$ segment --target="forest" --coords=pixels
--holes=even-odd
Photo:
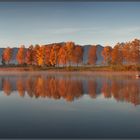
[[[30,47],[26,47],[22,44],[18,49],[16,56],[17,65],[26,66],[36,66],[45,67],[43,66],[50,67],[62,67],[77,66],[77,67],[82,65],[83,63],[83,57],[84,51],[83,46],[75,44],[76,43],[69,41],[71,42],[57,43],[50,44],[44,45],[37,45],[39,44],[33,45],[28,46]],[[114,46],[104,46],[101,55],[103,59],[102,65],[107,66],[113,66],[132,65],[139,66],[140,64],[140,40],[136,39],[133,40],[133,41],[118,43]],[[96,66],[97,58],[97,45],[92,45],[88,50],[87,54],[86,54],[88,57],[88,61],[86,65],[90,66]],[[13,48],[9,47],[5,47],[2,53],[1,60],[2,66],[6,66],[11,64],[10,63],[13,53]]]

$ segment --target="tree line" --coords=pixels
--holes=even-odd
[[[113,65],[126,64],[140,64],[140,40],[136,39],[130,42],[122,43],[118,43],[113,47],[115,48],[112,48],[109,46],[104,47],[103,52],[102,50],[102,55],[104,59],[104,62],[108,64],[108,65],[113,64]]]
[[[83,46],[75,44],[74,42],[67,42],[63,43],[56,43],[45,45],[31,45],[27,48],[23,45],[21,45],[18,49],[16,56],[16,61],[21,65],[25,64],[27,65],[48,66],[60,66],[58,65],[65,66],[78,65],[83,63],[83,57],[84,51]],[[101,53],[101,55],[103,58],[103,64],[108,65],[113,65],[134,64],[140,64],[140,40],[136,39],[130,42],[120,43],[118,43],[112,47],[111,46],[107,46],[103,47],[103,49]],[[92,45],[89,49],[86,55],[88,56],[88,60],[87,64],[90,65],[96,65],[97,59],[97,45]],[[2,64],[4,65],[9,64],[13,54],[13,48],[8,47],[7,46],[2,53]]]

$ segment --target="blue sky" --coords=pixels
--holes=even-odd
[[[56,42],[73,41],[80,45],[90,44],[113,45],[119,42],[132,40],[132,39],[136,38],[140,39],[140,20],[139,16],[140,12],[140,2],[51,2],[18,2],[11,2],[13,3],[7,2],[0,2],[0,47],[6,47],[8,46],[13,47],[17,47],[20,45],[25,44],[27,48],[31,44],[44,44]]]

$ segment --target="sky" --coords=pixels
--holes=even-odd
[[[140,12],[140,2],[0,2],[0,47],[8,47],[6,46],[14,47],[18,47],[23,44],[27,47],[32,44],[38,44],[42,45],[56,42],[73,41],[77,44],[85,45],[90,44],[110,45],[113,46],[119,42],[123,42],[130,41],[136,38],[140,39],[140,20],[139,16]]]

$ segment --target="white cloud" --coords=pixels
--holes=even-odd
[[[76,27],[75,27],[61,28],[63,27],[59,28],[48,29],[48,32],[52,34],[63,34],[61,35],[66,34],[77,33],[86,32],[84,33],[93,31],[95,32],[96,29],[94,28],[88,28],[82,27],[84,28],[80,27],[82,28]]]
[[[82,27],[84,28],[80,27],[72,27],[62,28],[64,27],[58,28],[51,28],[46,31],[50,34],[57,35],[64,35],[73,34],[77,34],[81,35],[79,34],[94,35],[95,37],[98,36],[105,36],[103,35],[110,36],[126,36],[137,33],[140,31],[140,27],[133,27],[129,26],[131,27],[105,27],[106,28],[98,27]],[[91,36],[86,36],[89,37]]]

